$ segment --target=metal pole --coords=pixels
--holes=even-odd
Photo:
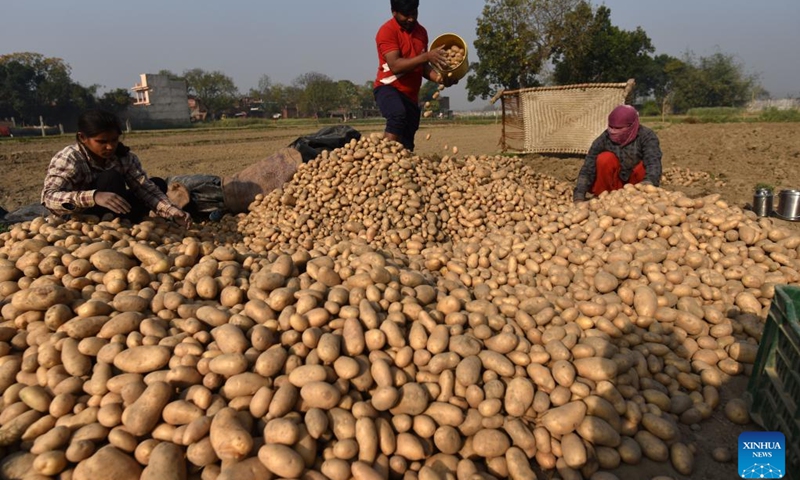
[[[41,133],[44,138],[46,136],[45,131],[45,129],[42,116],[39,116],[40,122]]]

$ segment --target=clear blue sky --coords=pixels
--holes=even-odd
[[[63,58],[72,68],[72,78],[85,85],[98,84],[105,89],[132,87],[142,73],[154,73],[163,68],[179,73],[192,67],[222,71],[231,76],[242,93],[256,86],[261,75],[268,74],[275,83],[290,84],[298,75],[312,71],[323,73],[336,80],[347,79],[360,84],[374,78],[378,63],[373,38],[380,25],[390,17],[389,0],[285,0],[137,0],[129,3],[117,0],[4,0],[0,12],[0,54],[27,51]],[[651,38],[658,53],[680,56],[689,49],[701,57],[719,51],[736,55],[749,73],[759,74],[763,86],[775,97],[800,94],[800,0],[605,0],[615,25],[628,30],[641,26]],[[440,33],[456,32],[470,43],[475,39],[476,22],[485,4],[485,0],[421,0],[420,21],[428,30],[431,40]],[[455,110],[478,109],[487,103],[481,100],[469,104],[463,82],[447,91]],[[473,49],[469,60],[475,60]]]

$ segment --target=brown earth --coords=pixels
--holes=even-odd
[[[692,196],[719,193],[733,205],[743,206],[752,200],[753,187],[759,183],[772,184],[777,192],[782,188],[800,188],[800,123],[771,124],[761,123],[743,124],[650,124],[659,134],[664,155],[664,172],[679,168],[696,173],[705,172],[710,178],[685,186],[665,184],[665,188],[681,190]],[[289,144],[296,138],[313,132],[318,127],[310,126],[305,128],[173,131],[136,133],[128,136],[125,141],[139,156],[148,174],[160,176],[197,173],[224,176],[233,174]],[[50,137],[45,139],[6,139],[0,142],[0,165],[4,166],[0,180],[0,205],[8,210],[37,201],[47,166],[54,153],[70,143],[69,137]],[[418,154],[452,155],[452,146],[458,146],[458,155],[499,154],[500,124],[486,125],[424,125],[416,137]],[[529,155],[520,157],[540,171],[563,181],[574,181],[582,164],[582,158]],[[364,133],[382,130],[378,124],[358,127]]]
[[[668,172],[680,168],[707,177],[688,185],[664,184],[665,188],[682,190],[693,197],[717,192],[731,204],[742,207],[751,202],[754,186],[759,183],[772,184],[777,192],[783,188],[800,188],[800,123],[778,124],[651,124],[659,136],[664,154],[664,169]],[[140,157],[147,172],[155,176],[195,174],[231,175],[289,144],[297,137],[314,132],[318,127],[311,126],[307,128],[216,130],[202,130],[178,132],[148,132],[129,135],[125,141]],[[51,156],[70,142],[68,136],[26,140],[10,139],[0,141],[0,164],[4,167],[0,179],[0,205],[8,210],[38,201],[43,177]],[[739,427],[726,420],[720,409],[696,431],[682,427],[683,438],[697,447],[693,478],[719,480],[737,478],[735,461],[738,433],[759,428],[754,424]],[[452,146],[458,146],[458,155],[499,154],[500,124],[474,126],[456,125],[424,125],[417,138],[417,153],[424,155],[453,155]],[[582,164],[582,159],[577,157],[562,158],[532,155],[519,157],[539,171],[563,181],[574,181]],[[620,467],[615,473],[625,479],[650,479],[658,475],[668,475],[674,478],[686,478],[675,472],[670,464],[644,461],[640,465]],[[746,388],[747,377],[739,377],[721,389],[722,405],[729,399],[740,397]],[[714,447],[727,447],[734,457],[733,462],[719,464],[709,457]],[[363,134],[382,130],[381,125],[358,127]],[[775,219],[778,223],[800,229],[800,224]]]

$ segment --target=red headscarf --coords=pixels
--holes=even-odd
[[[608,132],[612,142],[624,146],[629,144],[634,141],[638,134],[640,124],[638,113],[634,107],[627,105],[620,105],[611,112],[608,119]]]

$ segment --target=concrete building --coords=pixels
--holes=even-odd
[[[137,129],[187,127],[190,123],[191,116],[185,80],[173,80],[168,75],[148,74],[140,74],[140,81],[132,88],[135,101],[133,105],[127,109],[126,113],[132,128]]]

